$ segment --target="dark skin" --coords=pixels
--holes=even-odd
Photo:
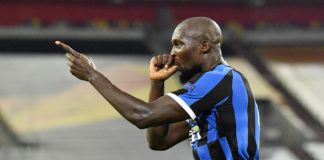
[[[150,148],[156,150],[165,150],[188,138],[189,129],[186,120],[190,118],[186,112],[178,103],[168,96],[164,96],[164,82],[177,71],[182,72],[188,70],[197,65],[201,67],[202,72],[207,71],[219,63],[219,59],[215,58],[216,53],[211,45],[210,41],[204,41],[198,40],[188,37],[187,33],[197,33],[201,31],[195,31],[188,21],[186,25],[180,25],[176,28],[172,38],[173,48],[170,55],[159,55],[152,58],[150,62],[150,71],[151,87],[148,103],[136,98],[121,90],[110,82],[110,80],[101,73],[95,69],[94,65],[89,57],[74,50],[70,47],[62,42],[56,41],[56,45],[67,51],[66,55],[70,68],[70,72],[75,76],[81,80],[88,81],[123,117],[136,126],[141,129],[147,128],[147,138]]]

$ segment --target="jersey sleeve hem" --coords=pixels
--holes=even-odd
[[[172,93],[168,93],[167,95],[177,102],[188,114],[192,119],[195,119],[196,117],[196,115],[193,111],[187,104],[186,102],[181,99],[181,98],[176,95]]]

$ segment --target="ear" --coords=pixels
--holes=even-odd
[[[200,48],[201,53],[205,53],[204,54],[209,52],[211,48],[211,45],[210,41],[205,41],[201,43]]]

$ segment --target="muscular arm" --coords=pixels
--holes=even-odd
[[[70,67],[70,71],[73,75],[82,80],[90,82],[95,89],[115,108],[118,112],[130,122],[136,126],[141,129],[156,126],[177,122],[182,121],[189,118],[188,114],[182,109],[180,105],[171,98],[167,96],[163,96],[149,103],[147,103],[128,94],[122,91],[111,83],[106,77],[95,69],[95,66],[92,61],[88,56],[81,54],[74,50],[70,47],[62,42],[57,41],[54,43],[66,51],[66,56],[68,60],[68,64]],[[163,76],[165,80],[176,71],[176,66],[172,66],[169,69],[161,68],[161,64],[171,64],[171,61],[167,61],[170,63],[159,62],[152,58],[150,65],[150,74],[151,78]]]
[[[163,125],[162,126],[152,127],[147,129],[147,140],[151,149],[156,150],[164,150],[169,148],[182,141],[187,138],[188,138],[188,134],[189,130],[187,122],[184,121],[176,123]],[[164,95],[164,81],[157,81],[151,80],[151,87],[149,97],[149,102],[151,102],[155,100]]]
[[[189,118],[188,114],[182,109],[180,105],[171,98],[167,96],[161,97],[153,102],[147,103],[128,94],[122,91],[111,83],[106,77],[99,72],[93,70],[90,77],[89,81],[93,86],[113,107],[125,118],[130,122],[136,126],[141,129],[171,123],[182,121]]]

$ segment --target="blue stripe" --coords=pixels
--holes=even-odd
[[[198,147],[197,152],[200,160],[211,160],[211,159],[208,147],[207,145],[203,145],[203,146]]]
[[[237,72],[233,71],[233,84],[232,88],[233,92],[233,104],[235,117],[236,125],[236,137],[237,141],[238,153],[242,159],[244,156],[246,160],[250,157],[247,152],[248,142],[248,115],[247,111],[248,103],[248,97],[246,89],[242,78]]]
[[[226,137],[222,137],[224,138],[220,138],[219,141],[223,151],[225,155],[227,160],[231,160],[233,159],[232,156],[229,144],[228,143]]]
[[[186,102],[188,106],[190,106],[194,103],[202,98],[214,88],[225,76],[232,68],[229,67],[224,65],[218,65],[214,70],[204,73],[204,75],[197,81],[192,85],[193,87],[192,91],[184,94],[179,95],[180,98]],[[200,87],[195,87],[195,86],[199,86]]]
[[[254,160],[259,160],[259,150],[257,148],[255,155]]]

